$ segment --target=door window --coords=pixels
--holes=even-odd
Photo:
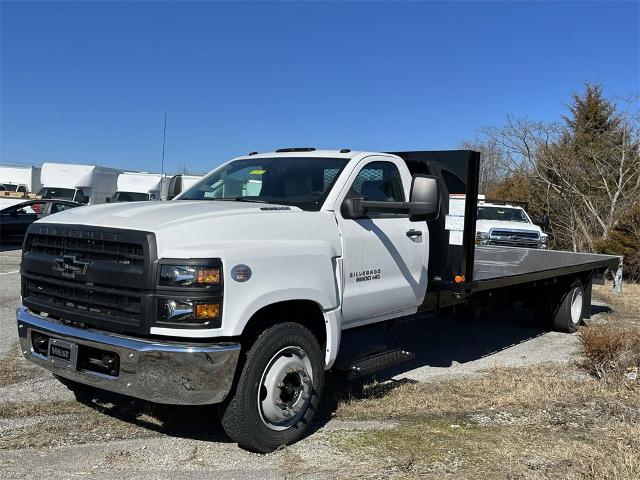
[[[351,187],[349,194],[352,197],[363,197],[367,200],[376,201],[403,202],[405,199],[401,176],[399,171],[395,164],[389,162],[380,161],[367,164],[358,174]]]
[[[64,204],[60,203],[55,203],[54,205],[53,203],[51,210],[51,214],[61,212],[70,208],[73,208],[77,206],[77,205]]]
[[[32,203],[15,209],[15,213],[18,215],[40,215],[45,212],[46,206],[44,203]]]

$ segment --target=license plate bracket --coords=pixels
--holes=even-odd
[[[78,345],[74,343],[52,338],[49,341],[47,360],[56,365],[75,370],[76,369],[78,353]]]

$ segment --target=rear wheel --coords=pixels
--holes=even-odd
[[[569,288],[562,298],[555,312],[553,319],[553,325],[555,330],[568,333],[572,333],[577,331],[582,322],[584,314],[583,310],[584,296],[584,289],[582,283],[578,279],[571,283]]]
[[[295,323],[282,323],[269,328],[259,336],[249,350],[233,396],[223,405],[222,424],[228,435],[242,447],[255,451],[266,453],[301,439],[307,430],[317,409],[323,386],[324,365],[320,347],[316,338],[307,328]]]

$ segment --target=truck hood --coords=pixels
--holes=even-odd
[[[527,231],[536,232],[542,234],[542,229],[538,226],[530,223],[506,221],[488,220],[478,220],[476,224],[476,232],[481,232],[488,233],[492,229],[501,229],[513,231]]]
[[[39,221],[60,224],[78,224],[156,232],[177,223],[184,225],[193,221],[217,218],[233,215],[260,214],[270,214],[275,210],[261,210],[261,208],[278,207],[270,204],[234,202],[230,201],[180,201],[146,202],[129,202],[105,204],[67,210]],[[290,211],[301,211],[295,207],[285,207],[291,210],[277,210],[278,214]]]
[[[177,201],[137,202],[107,204],[71,209],[46,217],[34,225],[54,224],[92,226],[142,231],[155,233],[159,258],[214,258],[235,249],[246,249],[249,244],[253,252],[266,251],[267,246],[278,244],[282,247],[301,246],[305,243],[323,244],[327,255],[336,256],[341,255],[341,245],[334,214],[328,211],[308,212],[295,207],[270,204],[223,201]]]

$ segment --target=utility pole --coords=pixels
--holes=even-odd
[[[165,111],[164,114],[164,120],[163,135],[162,154],[161,173],[164,177],[165,150],[166,142],[166,135],[167,115]]]

